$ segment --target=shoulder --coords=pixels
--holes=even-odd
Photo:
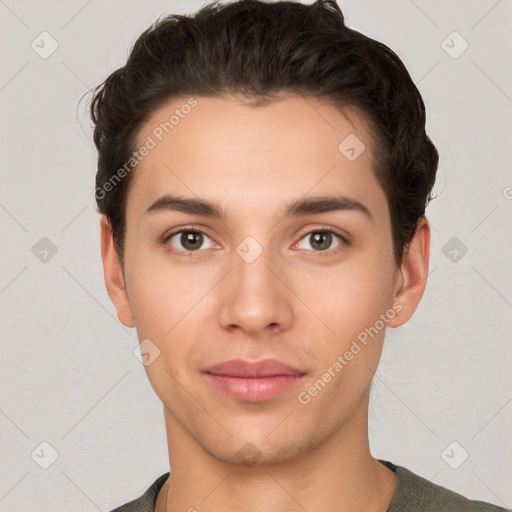
[[[166,474],[162,475],[139,497],[111,511],[112,512],[154,512],[155,505],[158,494],[160,490],[169,476],[169,471]]]
[[[389,508],[387,512],[427,512],[431,511],[440,512],[506,512],[507,509],[485,502],[469,499],[464,496],[439,485],[435,484],[424,478],[416,474],[404,467],[396,465],[388,461],[379,460],[396,473],[397,482],[395,492]]]

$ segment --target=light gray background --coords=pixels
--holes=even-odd
[[[169,469],[162,409],[133,350],[137,343],[134,330],[124,328],[118,321],[104,287],[99,247],[98,220],[93,196],[96,154],[86,113],[87,100],[76,106],[81,95],[125,62],[128,50],[139,34],[163,12],[192,13],[202,1],[44,1],[0,0],[0,30],[2,62],[0,69],[1,170],[0,219],[2,238],[0,277],[1,336],[0,429],[1,450],[0,511],[106,511],[139,495],[155,478]],[[510,328],[512,324],[511,235],[512,184],[510,144],[512,108],[511,35],[512,1],[347,0],[341,3],[349,25],[389,45],[401,56],[424,96],[428,112],[428,130],[441,155],[436,198],[426,212],[433,226],[429,283],[417,313],[405,327],[388,331],[382,362],[377,373],[370,408],[370,438],[373,455],[405,466],[430,480],[472,498],[512,507],[512,393]],[[46,60],[30,47],[44,30],[60,45]],[[45,236],[59,251],[45,256],[36,245]],[[46,470],[39,465],[51,462],[51,449],[41,442],[48,442],[59,456]],[[458,31],[470,47],[455,59],[464,42],[451,32]],[[461,462],[464,449],[470,456],[455,470],[451,466]],[[461,258],[462,243],[468,250]]]

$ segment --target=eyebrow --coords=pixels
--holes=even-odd
[[[344,196],[339,196],[330,195],[326,196],[317,196],[309,197],[297,200],[285,207],[283,217],[294,217],[336,211],[345,210],[361,212],[373,223],[374,218],[369,209],[362,203],[352,198]],[[179,211],[184,213],[209,217],[223,220],[226,216],[221,207],[217,204],[208,200],[197,198],[187,198],[170,195],[167,194],[156,200],[146,211],[146,213],[153,213],[169,211]]]

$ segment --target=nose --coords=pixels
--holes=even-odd
[[[273,260],[269,250],[263,250],[253,261],[250,255],[250,251],[255,251],[253,246],[246,254],[242,250],[233,253],[233,268],[222,288],[220,315],[219,321],[224,328],[230,330],[240,329],[246,333],[254,335],[263,331],[274,331],[289,328],[293,318],[293,314],[291,301],[293,297],[285,273],[283,264],[279,265]]]

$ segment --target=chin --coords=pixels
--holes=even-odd
[[[314,447],[314,440],[307,441],[298,439],[295,433],[288,432],[284,429],[280,432],[270,430],[249,432],[244,430],[243,436],[231,430],[227,429],[233,434],[233,438],[225,439],[222,443],[217,439],[197,439],[204,451],[214,458],[225,463],[249,467],[281,465],[296,459]]]

